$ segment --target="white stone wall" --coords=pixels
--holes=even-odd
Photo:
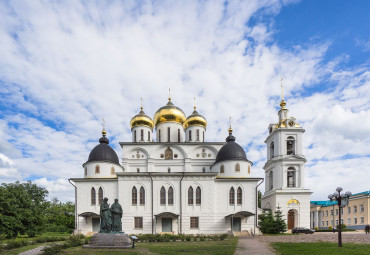
[[[251,176],[250,171],[251,173],[251,163],[247,161],[240,161],[228,160],[230,161],[225,161],[219,162],[212,166],[212,171],[220,173],[217,176],[222,177],[249,177]],[[240,168],[240,171],[236,171],[236,164],[239,164]],[[222,164],[224,168],[224,173],[220,172],[221,168]]]
[[[119,165],[113,163],[107,162],[88,162],[83,165],[84,169],[84,177],[87,178],[115,178],[116,176],[115,172],[123,172],[123,168]],[[97,173],[97,165],[99,170]]]
[[[185,140],[185,136],[183,127],[180,123],[176,122],[163,122],[156,126],[156,142],[173,142],[178,142],[178,130],[180,130],[180,142],[184,142]],[[170,128],[170,141],[168,141],[168,128]],[[159,129],[161,133],[161,137],[160,141],[159,140]]]
[[[146,126],[136,126],[138,127],[134,127],[131,132],[132,132],[132,142],[152,142],[154,138],[153,135],[152,129]],[[141,135],[141,129],[143,132],[143,138]],[[135,136],[136,134],[136,138]]]
[[[185,141],[188,142],[204,142],[205,140],[206,129],[204,127],[200,126],[189,126],[185,131],[186,137]],[[199,130],[199,136],[197,136],[197,130]],[[190,131],[191,133],[191,140],[190,137]]]

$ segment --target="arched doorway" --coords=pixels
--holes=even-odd
[[[293,210],[289,210],[288,213],[288,230],[291,229],[292,229],[296,226],[294,226],[295,218],[295,214]]]

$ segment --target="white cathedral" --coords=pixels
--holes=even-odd
[[[69,179],[75,189],[75,201],[76,233],[89,234],[100,231],[99,205],[106,196],[111,204],[117,198],[123,209],[122,226],[123,231],[130,234],[149,233],[219,234],[223,233],[236,234],[246,232],[250,234],[258,234],[257,188],[263,182],[263,178],[251,176],[252,162],[247,159],[244,149],[236,143],[230,126],[226,142],[205,142],[207,120],[197,112],[196,107],[191,115],[187,117],[182,110],[174,105],[169,97],[168,103],[157,110],[153,120],[145,114],[142,106],[140,112],[131,119],[132,142],[119,142],[122,148],[121,165],[116,152],[110,147],[104,128],[98,145],[92,150],[87,161],[83,165],[85,177]],[[304,131],[289,115],[283,100],[279,114],[279,124],[270,124],[270,133],[265,142],[268,146],[267,161],[265,165],[265,193],[262,199],[262,208],[275,211],[278,207],[286,217],[289,229],[296,226],[309,227],[310,191],[304,188],[304,165],[306,161],[302,153],[302,135]],[[155,128],[155,139],[153,134]]]

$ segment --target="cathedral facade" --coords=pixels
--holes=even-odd
[[[205,142],[207,121],[194,107],[193,113],[187,117],[182,110],[174,105],[170,97],[168,103],[157,110],[153,119],[145,114],[142,106],[140,112],[131,119],[132,142],[119,142],[122,149],[121,164],[115,151],[111,148],[104,128],[98,145],[91,151],[87,161],[83,164],[84,178],[73,178],[69,180],[75,188],[76,220],[76,233],[88,234],[99,231],[100,223],[99,211],[101,203],[106,196],[111,204],[117,198],[123,210],[122,225],[123,231],[130,234],[149,233],[159,233],[210,234],[246,232],[253,234],[259,233],[258,227],[257,188],[264,180],[251,174],[252,162],[248,160],[244,149],[237,143],[230,126],[228,135],[225,142]],[[287,118],[287,109],[283,106],[279,113],[279,124],[270,126],[270,134],[265,142],[269,145],[268,160],[264,168],[266,175],[266,191],[262,199],[262,208],[274,210],[279,206],[286,215],[289,223],[289,212],[294,211],[294,226],[309,226],[309,191],[303,188],[303,169],[305,160],[302,154],[301,136],[304,130],[292,119]],[[293,137],[293,154],[285,153],[284,140],[289,141]],[[293,179],[291,179],[290,167],[294,167]],[[305,219],[307,213],[307,225]]]

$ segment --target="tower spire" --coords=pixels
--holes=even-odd
[[[143,100],[141,96],[141,111],[143,111]]]
[[[171,101],[171,93],[170,95],[171,92],[169,87],[169,95],[168,100]]]
[[[231,136],[233,130],[231,126],[231,115],[229,118],[229,127],[228,131]]]
[[[194,112],[196,109],[196,98],[194,96]]]
[[[102,134],[105,138],[106,134],[105,126],[105,122],[104,118],[102,119],[103,125],[103,126]]]
[[[286,104],[286,101],[284,101],[284,96],[283,89],[284,85],[283,82],[283,78],[281,78],[281,101],[280,103],[281,109],[287,109],[285,108]]]

